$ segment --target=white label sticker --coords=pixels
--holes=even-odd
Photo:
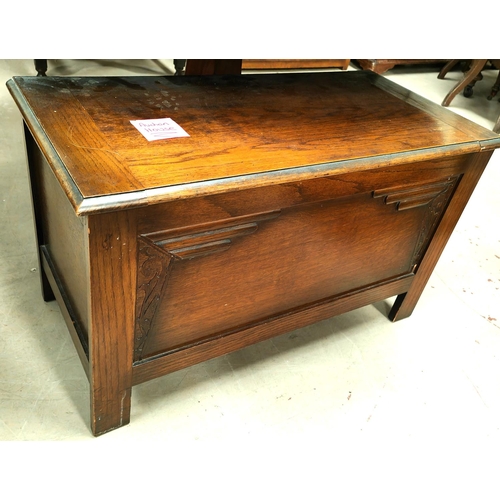
[[[165,118],[161,119],[139,120],[131,120],[130,123],[149,141],[181,137],[189,137],[189,135],[175,122],[170,118]]]

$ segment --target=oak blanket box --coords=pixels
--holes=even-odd
[[[499,136],[369,71],[268,75],[145,77],[13,77],[7,85],[23,116],[44,300],[57,300],[90,382],[91,428],[96,436],[129,423],[132,386],[306,325],[387,298],[396,297],[389,316],[392,321],[410,316],[440,255],[494,149],[500,146]],[[148,141],[130,121],[171,119],[186,132],[186,136]]]

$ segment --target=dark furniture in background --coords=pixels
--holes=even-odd
[[[48,66],[48,60],[34,60],[35,68],[37,72],[37,76],[47,76]],[[187,60],[174,59],[174,66],[176,75],[182,74]]]
[[[355,61],[359,64],[362,69],[366,70],[370,70],[378,74],[382,74],[398,65],[432,64],[437,63],[446,62],[446,60],[438,59],[356,59]]]
[[[208,59],[189,59],[186,61],[184,73],[187,76],[228,75],[240,74],[242,69],[242,59],[224,59],[220,60]]]
[[[487,98],[488,100],[492,100],[497,94],[500,89],[500,60],[494,59],[477,59],[464,61],[460,60],[450,60],[442,69],[438,75],[438,79],[445,79],[447,73],[460,63],[464,63],[463,76],[448,93],[442,102],[442,106],[449,106],[453,100],[459,93],[463,91],[464,96],[468,97],[472,96],[474,86],[477,82],[482,80],[482,71],[490,65],[499,71],[497,78]],[[500,134],[500,114],[494,126],[493,131]]]
[[[239,74],[245,70],[281,70],[314,69],[336,68],[346,70],[349,64],[349,59],[279,59],[248,59],[240,60],[228,59],[222,60],[196,59],[187,59],[184,74],[187,75],[218,75]]]
[[[37,76],[46,76],[48,65],[47,60],[34,60],[35,65],[35,69],[37,72]]]
[[[499,89],[500,79],[500,60],[477,59],[473,60],[465,61],[463,76],[460,80],[449,92],[444,99],[442,103],[443,106],[449,106],[456,95],[463,91],[465,97],[470,97],[473,93],[473,88],[476,83],[477,82],[482,80],[482,71],[487,68],[487,65],[490,64],[499,71],[499,75],[491,90],[488,100],[491,100],[497,93]],[[451,60],[444,66],[438,75],[438,79],[445,79],[447,73],[450,71],[462,61],[460,60]]]

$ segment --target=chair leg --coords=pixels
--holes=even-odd
[[[487,98],[488,100],[492,100],[500,90],[500,70],[499,73],[495,82],[495,83],[492,88],[490,94]]]
[[[461,60],[451,60],[443,67],[438,75],[437,79],[444,79],[447,73],[453,69],[460,61]]]
[[[479,75],[486,64],[488,60],[474,60],[471,62],[469,70],[465,73],[460,82],[450,91],[442,102],[442,106],[446,107],[451,103],[455,96],[468,86],[470,84],[481,78]]]
[[[175,76],[182,75],[183,72],[186,64],[186,60],[174,59]]]
[[[46,76],[47,68],[48,68],[47,61],[48,60],[34,60],[35,66],[35,68],[37,72],[37,76]]]

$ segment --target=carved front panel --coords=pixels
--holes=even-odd
[[[419,263],[427,245],[429,242],[444,210],[460,177],[458,174],[433,183],[421,185],[411,185],[401,188],[392,188],[374,191],[374,197],[378,198],[383,197],[386,204],[393,204],[398,211],[411,209],[420,207],[424,209],[417,242],[414,253],[413,261],[416,267]]]
[[[136,361],[234,332],[255,324],[304,308],[395,278],[411,274],[417,265],[459,178],[449,177],[432,183],[381,189],[336,199],[305,203],[272,211],[225,219],[215,222],[140,235],[135,357]]]

